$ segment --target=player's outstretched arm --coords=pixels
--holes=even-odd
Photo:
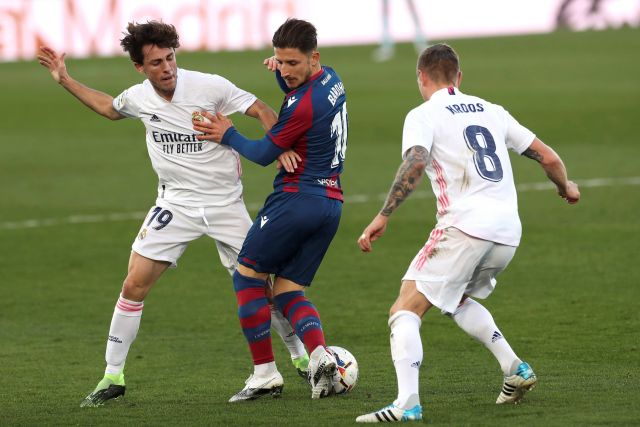
[[[56,51],[48,47],[42,46],[38,58],[39,63],[48,69],[54,80],[62,86],[89,108],[101,115],[112,120],[116,120],[125,118],[114,109],[112,104],[113,98],[109,95],[86,86],[70,77],[67,71],[64,59],[66,54],[58,55]]]
[[[428,152],[426,148],[419,146],[413,146],[407,152],[405,158],[398,170],[390,191],[385,201],[383,208],[365,229],[358,240],[358,244],[362,251],[369,252],[372,250],[372,243],[383,235],[386,229],[389,217],[392,213],[415,189],[419,184],[424,173],[427,162]]]
[[[566,168],[562,160],[554,150],[535,137],[533,143],[521,154],[536,161],[540,164],[549,179],[556,185],[559,196],[570,204],[574,204],[578,202],[580,198],[580,194],[579,189],[576,183],[568,179]]]
[[[194,113],[192,122],[194,130],[204,133],[196,136],[197,140],[214,142],[224,145],[230,146],[247,159],[255,163],[265,166],[270,164],[274,161],[282,154],[284,150],[271,142],[267,136],[257,140],[250,140],[239,133],[233,125],[232,121],[220,113],[216,113],[216,116],[204,111],[199,114],[208,120],[203,120],[199,119],[198,115]]]

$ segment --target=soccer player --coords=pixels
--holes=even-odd
[[[266,394],[279,395],[284,383],[274,361],[269,330],[270,319],[265,296],[265,280],[270,273],[276,276],[273,288],[274,302],[288,319],[310,354],[308,378],[312,388],[312,399],[328,396],[331,388],[331,378],[336,369],[335,358],[327,348],[317,308],[303,294],[310,285],[338,227],[343,198],[340,180],[347,143],[347,115],[344,85],[334,70],[320,64],[320,55],[317,49],[317,34],[314,25],[302,20],[289,19],[277,29],[272,39],[275,55],[264,61],[269,70],[275,71],[277,82],[286,94],[280,110],[278,121],[261,140],[250,140],[241,135],[225,116],[204,113],[212,123],[194,122],[194,129],[206,133],[197,139],[216,141],[227,147],[232,147],[248,159],[267,166],[286,150],[293,149],[302,158],[293,174],[281,169],[274,181],[274,191],[267,199],[248,234],[238,258],[239,265],[234,275],[234,286],[237,293],[240,322],[253,357],[254,371],[243,389],[231,398],[231,402],[253,399]]]
[[[364,230],[358,241],[361,251],[372,251],[372,243],[384,234],[389,217],[417,186],[426,171],[437,200],[437,223],[425,245],[416,255],[403,278],[399,294],[390,311],[391,353],[397,376],[398,396],[392,404],[378,411],[357,417],[356,422],[396,422],[422,419],[418,381],[423,352],[419,330],[423,315],[433,306],[448,314],[459,327],[487,347],[496,358],[504,374],[504,383],[496,403],[517,403],[536,383],[536,377],[530,366],[516,355],[497,326],[488,310],[471,297],[484,298],[490,295],[496,284],[495,277],[505,269],[514,255],[521,236],[521,226],[518,214],[516,192],[507,148],[538,162],[548,177],[557,187],[558,194],[570,204],[577,203],[581,197],[577,185],[568,179],[565,167],[559,156],[530,131],[521,125],[502,107],[477,97],[464,94],[458,89],[462,77],[457,54],[450,46],[439,44],[428,48],[420,55],[417,66],[418,86],[425,103],[410,111],[405,120],[402,141],[403,160],[381,211]]]
[[[395,44],[390,31],[390,9],[389,0],[382,0],[382,33],[380,46],[373,52],[373,59],[377,62],[383,62],[388,61],[393,58],[395,51]],[[406,0],[407,7],[411,16],[413,22],[415,35],[414,36],[414,45],[417,54],[422,52],[427,45],[427,40],[422,30],[417,8],[412,0]]]
[[[204,235],[214,238],[223,265],[232,275],[235,270],[237,256],[252,222],[242,199],[241,168],[238,154],[232,148],[197,140],[191,124],[192,112],[202,110],[227,114],[241,112],[259,120],[265,129],[270,129],[277,119],[275,112],[252,94],[238,88],[223,77],[177,68],[175,49],[179,47],[179,37],[173,25],[153,21],[142,24],[130,23],[121,44],[132,60],[137,71],[146,76],[145,81],[124,91],[116,98],[83,85],[69,76],[63,56],[48,47],[42,47],[38,61],[49,70],[55,81],[95,112],[111,120],[117,120],[127,117],[138,118],[145,124],[148,153],[159,180],[156,204],[151,208],[132,246],[127,275],[114,311],[107,342],[105,375],[93,392],[84,399],[80,406],[96,406],[125,394],[124,366],[129,349],[138,332],[145,298],[154,284],[168,267],[174,267],[190,242]],[[295,367],[306,373],[308,355],[286,319],[276,310],[268,310],[274,326],[289,348]],[[292,170],[296,160],[295,153],[288,152],[278,157],[284,167]]]

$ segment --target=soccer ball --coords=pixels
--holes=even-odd
[[[347,350],[341,347],[335,346],[330,346],[329,348],[334,354],[336,361],[336,372],[334,375],[332,383],[333,387],[333,392],[336,394],[344,394],[354,388],[357,382],[359,371],[357,362],[354,356]]]

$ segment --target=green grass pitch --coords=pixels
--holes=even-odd
[[[312,402],[308,387],[297,377],[277,336],[273,344],[285,382],[284,397],[232,405],[226,400],[241,388],[251,369],[249,352],[236,319],[236,305],[230,279],[220,265],[213,242],[202,238],[187,249],[178,269],[167,272],[147,299],[140,332],[127,360],[127,395],[120,401],[99,409],[81,409],[78,404],[102,376],[107,329],[127,265],[130,245],[147,209],[154,203],[156,182],[146,153],[143,126],[133,119],[112,123],[93,114],[54,83],[36,61],[0,65],[2,79],[0,157],[0,425],[347,425],[358,415],[386,405],[395,397],[396,383],[388,345],[387,311],[397,294],[400,277],[435,223],[435,207],[426,185],[394,214],[386,235],[369,255],[358,252],[355,239],[380,207],[400,161],[400,140],[404,114],[421,102],[415,81],[415,54],[410,45],[401,45],[394,61],[378,65],[369,61],[373,47],[321,48],[322,64],[335,66],[346,84],[350,117],[349,144],[343,182],[347,199],[339,231],[309,293],[321,312],[328,343],[351,349],[360,363],[361,380],[351,394]],[[582,184],[582,202],[568,207],[550,190],[533,190],[532,185],[547,180],[532,160],[513,157],[524,232],[517,255],[486,305],[517,353],[531,363],[539,377],[539,385],[519,407],[494,405],[502,375],[491,355],[435,310],[427,315],[421,329],[425,353],[420,379],[425,422],[436,425],[627,425],[640,423],[639,285],[640,135],[640,31],[626,30],[451,41],[462,57],[463,90],[503,105],[564,157],[571,177]],[[260,63],[269,51],[236,53],[178,53],[178,66],[222,74],[278,109],[283,95]],[[68,60],[69,72],[80,81],[113,95],[141,80],[127,58]],[[246,198],[254,214],[270,190],[274,169],[244,163]],[[235,124],[254,137],[260,136],[259,126],[239,116]],[[110,214],[126,214],[123,220]]]

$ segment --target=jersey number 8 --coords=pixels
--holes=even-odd
[[[467,145],[474,153],[474,161],[477,172],[483,179],[495,182],[499,182],[503,177],[503,171],[501,163],[496,151],[496,145],[493,136],[487,128],[475,125],[464,128],[464,135]]]

